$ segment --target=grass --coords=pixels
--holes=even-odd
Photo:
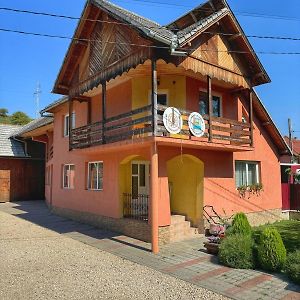
[[[254,233],[254,237],[256,241],[258,240],[260,233],[264,228],[268,227],[277,229],[281,236],[284,244],[288,253],[300,249],[300,221],[292,220],[286,220],[282,221],[279,221],[272,224],[268,224],[256,227],[253,228]]]

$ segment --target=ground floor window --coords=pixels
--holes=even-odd
[[[102,190],[103,188],[103,162],[97,161],[99,162],[89,162],[88,165],[88,189],[93,190]]]
[[[74,188],[74,184],[75,170],[75,165],[71,164],[65,164],[63,167],[63,188],[67,188],[72,189]]]
[[[248,186],[261,183],[260,182],[260,175],[259,173],[260,169],[259,162],[245,161],[236,161],[235,164],[235,175],[236,187],[244,186]]]

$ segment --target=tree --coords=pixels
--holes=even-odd
[[[8,110],[5,108],[0,108],[0,117],[8,117],[8,116],[7,113],[8,115]]]
[[[24,125],[30,122],[31,120],[31,119],[28,115],[23,112],[19,111],[18,111],[14,113],[13,113],[10,118],[11,119],[11,123],[15,125]]]

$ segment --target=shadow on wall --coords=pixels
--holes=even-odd
[[[241,199],[238,194],[238,192],[235,193],[228,189],[211,179],[205,179],[210,183],[211,187],[209,189],[206,184],[205,189],[211,193],[214,194],[220,199],[224,200],[224,205],[226,205],[226,200],[242,208],[241,209],[240,211],[245,211],[245,210],[250,213],[253,212],[265,211],[269,216],[273,217],[278,218],[278,215],[266,210],[265,208],[247,200],[247,198],[243,198]],[[257,210],[254,210],[253,207],[257,208]],[[213,188],[215,185],[216,189]],[[232,213],[230,211],[229,215]]]
[[[176,156],[167,162],[167,170],[169,185],[170,202],[171,208],[171,213],[176,214],[185,215],[192,224],[194,226],[198,226],[202,218],[203,196],[204,165],[202,161],[191,155],[185,154],[181,156]]]

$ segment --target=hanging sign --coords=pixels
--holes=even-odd
[[[169,133],[173,134],[177,134],[181,131],[183,123],[182,120],[181,114],[178,109],[177,109],[173,107],[169,107],[164,111],[163,116],[163,122],[165,127]]]
[[[192,134],[197,137],[201,137],[204,135],[205,131],[205,122],[202,116],[197,112],[192,112],[189,116],[188,122],[189,126],[189,128]]]

